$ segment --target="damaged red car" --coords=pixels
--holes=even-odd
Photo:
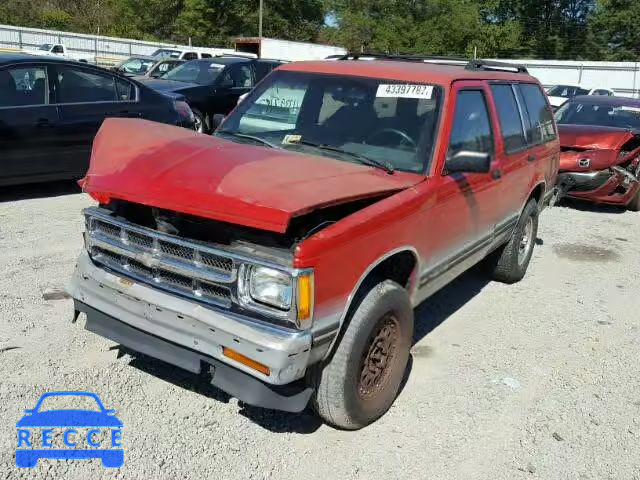
[[[597,203],[624,206],[633,211],[640,211],[640,100],[617,97],[590,97],[582,96],[569,101],[556,113],[561,145],[560,173],[558,177],[559,197],[565,196]]]
[[[345,429],[360,429],[381,417],[390,408],[400,390],[408,366],[413,339],[415,307],[476,263],[484,260],[493,279],[512,284],[524,278],[536,244],[539,215],[554,190],[560,151],[553,115],[539,82],[520,66],[472,60],[467,66],[430,65],[413,59],[302,62],[283,65],[264,79],[218,127],[214,137],[135,119],[107,120],[94,142],[90,170],[81,184],[99,205],[85,209],[85,249],[79,257],[70,288],[77,314],[86,313],[85,328],[134,352],[145,354],[199,375],[246,404],[298,413],[311,404],[326,423]]]

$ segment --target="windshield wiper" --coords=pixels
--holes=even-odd
[[[239,138],[248,139],[266,146],[277,149],[281,149],[282,148],[270,142],[259,137],[241,133],[230,131],[219,131],[216,133],[234,137]]]
[[[388,163],[384,163],[361,154],[343,149],[339,147],[327,144],[316,143],[304,140],[299,140],[290,144],[300,144],[313,147],[320,149],[348,155],[357,160],[363,164],[385,170],[389,174],[393,174],[395,171],[394,167]]]

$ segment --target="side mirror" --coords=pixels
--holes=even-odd
[[[212,129],[215,131],[221,125],[224,120],[225,116],[222,114],[214,114],[212,118]]]
[[[468,151],[460,151],[447,158],[445,165],[446,171],[449,173],[459,172],[460,173],[487,173],[490,171],[491,163],[491,155],[488,153]]]

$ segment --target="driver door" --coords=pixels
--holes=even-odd
[[[420,248],[424,269],[421,276],[421,292],[426,296],[439,288],[480,260],[488,253],[500,211],[500,162],[496,156],[495,134],[497,130],[490,102],[490,95],[484,82],[465,81],[456,83],[450,97],[441,137],[444,143],[435,159],[432,176],[422,185],[431,192],[436,192],[436,197],[428,203],[424,213],[424,225],[433,226],[421,240]],[[490,173],[447,173],[446,159],[460,151],[470,151],[490,154],[492,159]]]

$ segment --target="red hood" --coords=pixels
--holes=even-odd
[[[284,233],[292,218],[318,208],[409,188],[423,180],[421,175],[397,172],[392,176],[378,169],[337,160],[230,142],[192,132],[186,129],[133,119],[107,119],[95,138],[89,171],[81,183],[85,192],[100,194],[102,198],[117,198],[173,211]]]
[[[634,132],[627,129],[601,126],[585,125],[568,125],[558,125],[561,146],[590,150],[595,149],[610,149],[617,150],[626,142],[635,136]]]

